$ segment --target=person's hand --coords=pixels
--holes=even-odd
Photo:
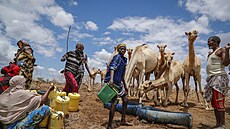
[[[126,94],[128,94],[128,88],[126,86],[125,89]]]
[[[230,43],[228,43],[225,47],[225,49],[228,49],[229,51],[230,47]]]
[[[54,90],[55,88],[53,83],[52,82],[49,88],[50,91]]]
[[[114,86],[114,84],[113,80],[110,80],[109,82],[109,86],[112,87]]]
[[[66,60],[65,59],[63,56],[61,59],[62,62]]]

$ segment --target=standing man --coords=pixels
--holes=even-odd
[[[128,123],[126,123],[125,117],[127,106],[128,100],[126,95],[128,90],[125,83],[124,78],[127,63],[127,59],[124,55],[126,51],[126,45],[122,43],[117,46],[118,54],[114,56],[108,67],[104,82],[109,84],[110,87],[116,86],[117,90],[118,88],[119,95],[122,99],[122,110],[121,125],[128,125]],[[117,102],[117,96],[116,96],[112,99],[111,104],[111,106],[109,116],[109,121],[107,129],[112,129],[112,123],[115,111],[115,109]]]
[[[216,119],[216,126],[213,128],[221,128],[225,129],[225,102],[225,98],[224,98],[227,92],[227,90],[229,79],[227,74],[225,70],[225,66],[227,66],[230,64],[229,53],[230,43],[226,46],[222,48],[220,46],[221,39],[217,36],[212,36],[208,39],[208,43],[209,49],[210,49],[214,50],[210,53],[209,52],[208,59],[206,69],[208,77],[206,78],[207,83],[204,88],[205,92],[205,97],[208,102],[212,101],[211,102],[212,106],[213,106]]]
[[[91,77],[91,74],[88,66],[87,59],[87,55],[83,52],[84,48],[84,45],[81,43],[77,43],[76,46],[76,50],[74,51],[70,51],[65,54],[61,59],[61,61],[66,61],[64,72],[65,77],[66,81],[66,84],[63,90],[64,91],[68,94],[69,93],[73,92],[77,92],[77,94],[80,87],[82,80],[82,79],[84,75],[84,65],[87,70],[90,77]]]
[[[35,60],[33,53],[33,50],[29,44],[24,40],[21,40],[17,42],[17,44],[19,48],[16,54],[14,55],[16,56],[14,60],[15,60],[15,62],[19,67],[20,65],[20,70],[19,75],[21,75],[25,77],[26,81],[26,89],[30,89],[30,87],[32,80],[33,73]]]

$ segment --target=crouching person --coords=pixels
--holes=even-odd
[[[42,96],[39,95],[25,90],[26,80],[23,76],[18,75],[13,77],[12,77],[9,82],[10,87],[6,90],[0,95],[1,100],[0,103],[0,121],[3,125],[4,129],[23,129],[21,128],[29,129],[33,129],[38,126],[38,124],[50,114],[50,110],[48,106],[41,106],[46,103],[45,102],[47,98],[50,91],[54,90],[54,86],[53,85],[49,87],[48,91]]]

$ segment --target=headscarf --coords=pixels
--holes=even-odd
[[[123,43],[121,43],[117,45],[117,49],[118,51],[120,47],[125,47],[127,46]]]
[[[26,117],[29,113],[30,112],[36,109],[40,106],[41,100],[41,96],[38,95],[34,93],[26,91],[25,88],[26,80],[23,76],[17,75],[13,77],[12,77],[9,82],[10,87],[3,92],[0,96],[1,99],[0,104],[0,121],[4,124],[11,124]]]

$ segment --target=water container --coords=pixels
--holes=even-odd
[[[111,88],[108,84],[105,84],[99,92],[98,94],[97,94],[101,101],[105,104],[109,102],[113,97],[117,95],[117,91],[118,91],[116,88],[116,87]]]
[[[47,127],[49,119],[49,116],[47,116],[43,121],[39,123],[39,127],[43,128]]]
[[[63,123],[64,113],[61,111],[55,111],[57,112],[52,111],[50,117],[50,119],[48,129],[61,129],[63,127]]]
[[[56,96],[66,96],[66,92],[57,91],[56,94]]]
[[[54,90],[50,91],[48,98],[51,99],[55,99],[56,97],[56,91],[57,93],[56,88],[55,86]]]
[[[70,99],[68,96],[57,96],[55,103],[55,110],[59,111],[63,111],[65,113],[63,114],[68,114],[68,110]]]
[[[79,102],[80,98],[80,94],[76,93],[69,93],[68,96],[70,98],[69,109],[68,107],[69,111],[77,111],[78,109]]]

